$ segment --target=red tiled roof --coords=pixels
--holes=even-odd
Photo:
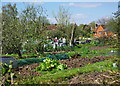
[[[53,25],[51,25],[47,27],[47,30],[52,30],[57,29],[57,25],[55,24]]]
[[[94,30],[95,34],[92,36],[97,37],[110,36],[114,34],[110,31],[109,32],[110,28],[105,28],[105,26],[104,25],[100,25]],[[102,34],[99,34],[99,32],[101,32],[102,30]]]

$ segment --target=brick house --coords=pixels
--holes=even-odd
[[[100,25],[93,31],[94,33],[93,37],[106,37],[113,36],[113,33],[109,30],[112,28],[105,28],[105,26],[104,25]]]

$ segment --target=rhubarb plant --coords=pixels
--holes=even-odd
[[[43,60],[43,63],[39,64],[41,65],[37,67],[36,70],[39,71],[52,71],[54,69],[59,70],[63,70],[67,68],[67,66],[60,63],[56,60],[51,59],[49,58],[45,58],[47,59]]]

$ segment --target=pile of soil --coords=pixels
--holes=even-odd
[[[86,57],[87,58],[72,58],[64,60],[60,60],[59,62],[63,64],[67,65],[68,69],[70,69],[84,66],[85,64],[89,64],[90,62],[90,64],[102,61],[107,60],[105,59],[116,58],[114,57],[110,57],[98,56],[99,57],[94,57],[90,58]]]
[[[110,72],[92,72],[79,75],[78,75],[67,81],[68,84],[95,84],[93,85],[98,84],[102,84],[106,85],[111,84],[118,84],[119,86],[120,82],[120,72],[114,72],[108,71]]]

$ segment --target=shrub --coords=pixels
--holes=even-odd
[[[48,51],[46,52],[50,51],[54,51],[54,49],[52,45],[51,44],[47,44],[47,47],[44,48],[44,51]]]
[[[36,70],[39,71],[52,71],[54,69],[59,70],[63,70],[67,68],[66,66],[60,63],[56,60],[54,60],[49,58],[45,58],[47,59],[43,60],[43,63],[39,64],[41,65],[37,67]]]
[[[93,40],[93,42],[92,40],[90,44],[96,46],[100,45],[99,44],[99,41],[97,40]]]
[[[0,81],[0,86],[10,86],[11,84],[15,84],[13,80],[13,79],[15,76],[12,70],[13,66],[12,68],[13,61],[10,61],[10,65],[9,65],[5,63],[0,63],[0,67],[1,67],[3,68],[0,68],[1,70],[1,74],[0,75],[2,75],[2,81]]]

